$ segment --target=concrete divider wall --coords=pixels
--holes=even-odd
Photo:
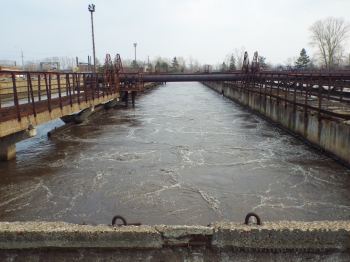
[[[310,222],[278,221],[276,222],[265,222],[261,225],[226,222],[214,222],[208,226],[172,226],[168,225],[144,226],[116,226],[100,225],[96,226],[84,225],[79,225],[62,222],[0,222],[0,249],[6,250],[13,249],[88,248],[133,249],[160,249],[164,247],[178,247],[201,246],[216,250],[233,247],[242,251],[246,249],[258,248],[262,251],[267,249],[278,250],[276,249],[291,250],[306,248],[312,248],[316,251],[336,250],[342,252],[350,252],[350,223],[346,221],[324,221]]]
[[[286,221],[278,221],[274,222],[266,222],[259,226],[255,225],[247,225],[238,223],[224,222],[215,222],[210,225],[214,227],[212,242],[212,246],[218,248],[233,247],[237,250],[254,250],[258,251],[269,250],[297,250],[302,251],[302,249],[325,251],[326,250],[336,250],[349,251],[350,246],[349,231],[350,222],[346,221],[322,221],[308,222]]]
[[[346,121],[334,118],[330,119],[323,118],[318,120],[317,112],[309,111],[305,113],[302,108],[298,107],[294,110],[293,105],[282,103],[268,97],[265,99],[264,95],[254,94],[246,90],[242,91],[237,88],[229,86],[224,86],[215,82],[204,82],[203,84],[224,95],[244,105],[274,121],[280,124],[285,128],[302,137],[323,151],[335,157],[348,166],[350,165],[350,121]]]

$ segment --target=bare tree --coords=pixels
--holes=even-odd
[[[130,67],[131,63],[131,59],[122,59],[122,65],[125,67]]]
[[[311,70],[318,69],[319,69],[318,63],[319,64],[317,57],[311,57],[310,60],[309,67]]]
[[[0,65],[5,66],[15,66],[15,63],[17,66],[16,61],[12,61],[7,59],[3,59],[1,60],[0,61]]]
[[[65,57],[61,56],[63,57],[60,57],[58,61],[60,64],[60,68],[61,70],[65,70],[67,65],[66,66],[66,61]]]
[[[196,58],[195,60],[194,58],[194,63],[193,72],[198,72],[201,66],[201,65]]]
[[[39,68],[38,64],[32,61],[27,61],[25,64],[25,69],[29,71],[34,71],[39,70]]]
[[[323,62],[325,67],[328,69],[332,69],[337,64],[337,54],[339,50],[343,48],[343,46],[350,35],[350,24],[342,18],[338,18],[328,17],[327,19],[321,20],[316,21],[309,29],[311,33],[311,40],[310,45],[318,48],[318,54]]]
[[[347,53],[344,47],[342,45],[342,47],[338,49],[335,55],[335,61],[334,59],[335,65],[335,67],[341,68],[343,66],[347,64],[349,58]]]
[[[294,56],[292,57],[288,57],[284,62],[286,66],[288,66],[292,67],[293,64],[294,66],[296,59],[296,57]]]
[[[186,61],[182,56],[178,56],[177,59],[180,66],[180,71],[183,72],[186,70]]]
[[[241,69],[243,65],[243,58],[245,51],[246,51],[244,46],[242,46],[238,49],[239,48],[235,48],[234,51],[237,65],[236,63],[236,65],[237,69]]]
[[[212,68],[213,68],[213,71],[219,72],[221,68],[222,64],[221,62],[217,62]]]
[[[190,72],[194,72],[194,70],[195,64],[194,66],[195,62],[195,58],[194,60],[191,55],[190,55],[188,59],[188,63],[189,69]]]

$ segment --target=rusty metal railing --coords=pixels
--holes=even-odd
[[[286,107],[289,104],[293,105],[294,113],[297,108],[301,108],[306,115],[309,109],[317,113],[320,120],[323,117],[335,117],[348,120],[350,119],[350,71],[329,72],[319,71],[295,72],[284,72],[272,71],[270,72],[263,72],[256,74],[241,74],[236,81],[230,81],[220,82],[224,85],[240,89],[241,91],[259,95],[261,99],[272,101],[276,100],[277,104],[283,103]]]
[[[321,115],[346,119],[350,119],[350,71],[292,71],[288,72],[272,71],[265,71],[254,74],[244,74],[240,71],[223,74],[162,74],[158,75],[117,73],[113,72],[105,73],[72,73],[0,71],[0,122],[16,118],[20,121],[22,117],[33,114],[34,116],[43,111],[74,104],[123,91],[141,91],[143,82],[198,81],[218,81],[226,85],[231,85],[246,92],[258,94],[262,98],[271,100],[275,99],[277,103],[292,104],[294,111],[298,108],[303,108],[305,115],[308,110],[316,111],[320,120]]]
[[[20,121],[22,117],[33,114],[35,116],[39,113],[47,110],[51,112],[52,109],[65,106],[90,100],[119,92],[119,81],[116,74],[112,73],[70,73],[48,72],[29,72],[7,71],[0,71],[0,122],[16,118]]]

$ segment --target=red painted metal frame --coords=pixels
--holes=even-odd
[[[292,104],[294,113],[297,107],[303,108],[304,114],[308,114],[308,110],[317,111],[319,121],[323,117],[334,117],[349,120],[350,116],[350,71],[333,72],[316,71],[300,72],[276,72],[270,71],[256,74],[247,74],[237,79],[241,80],[229,85],[235,88],[257,94],[261,98],[263,95],[266,102],[267,97],[271,103],[274,98],[277,103]],[[327,110],[327,106],[323,102],[325,99],[340,108],[345,107],[344,113],[340,113]],[[318,103],[317,107],[310,104],[309,99],[316,96]],[[293,96],[293,100],[288,99],[288,95]],[[323,92],[327,86],[327,93]],[[299,102],[300,98],[303,98],[303,102]]]
[[[21,122],[21,118],[32,114],[35,116],[39,113],[47,110],[50,112],[55,108],[62,108],[66,105],[71,105],[92,99],[99,98],[101,94],[105,97],[105,94],[115,94],[120,92],[119,87],[118,77],[115,76],[114,72],[93,74],[79,73],[40,72],[0,71],[0,77],[4,77],[5,81],[9,87],[1,88],[0,97],[1,104],[0,109],[0,122],[2,122],[16,118]],[[45,89],[45,97],[43,97],[42,91],[42,79],[44,79]],[[98,76],[102,76],[104,80],[103,84],[98,84]]]

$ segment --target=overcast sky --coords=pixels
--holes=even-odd
[[[255,50],[273,64],[284,63],[288,57],[298,57],[301,49],[305,48],[310,56],[315,52],[309,45],[309,34],[308,29],[315,21],[329,17],[343,17],[349,22],[350,0],[183,0],[92,0],[2,0],[0,20],[0,60],[7,59],[21,63],[21,49],[24,54],[24,60],[39,60],[46,57],[59,56],[78,57],[87,63],[87,56],[92,54],[91,21],[88,5],[92,3],[97,7],[94,17],[96,56],[103,61],[107,52],[113,57],[119,53],[123,59],[134,59],[134,43],[137,43],[137,60],[147,61],[148,54],[151,60],[158,56],[170,58],[181,56],[187,59],[190,55],[204,64],[216,64],[222,62],[227,54],[244,45],[251,58]]]

